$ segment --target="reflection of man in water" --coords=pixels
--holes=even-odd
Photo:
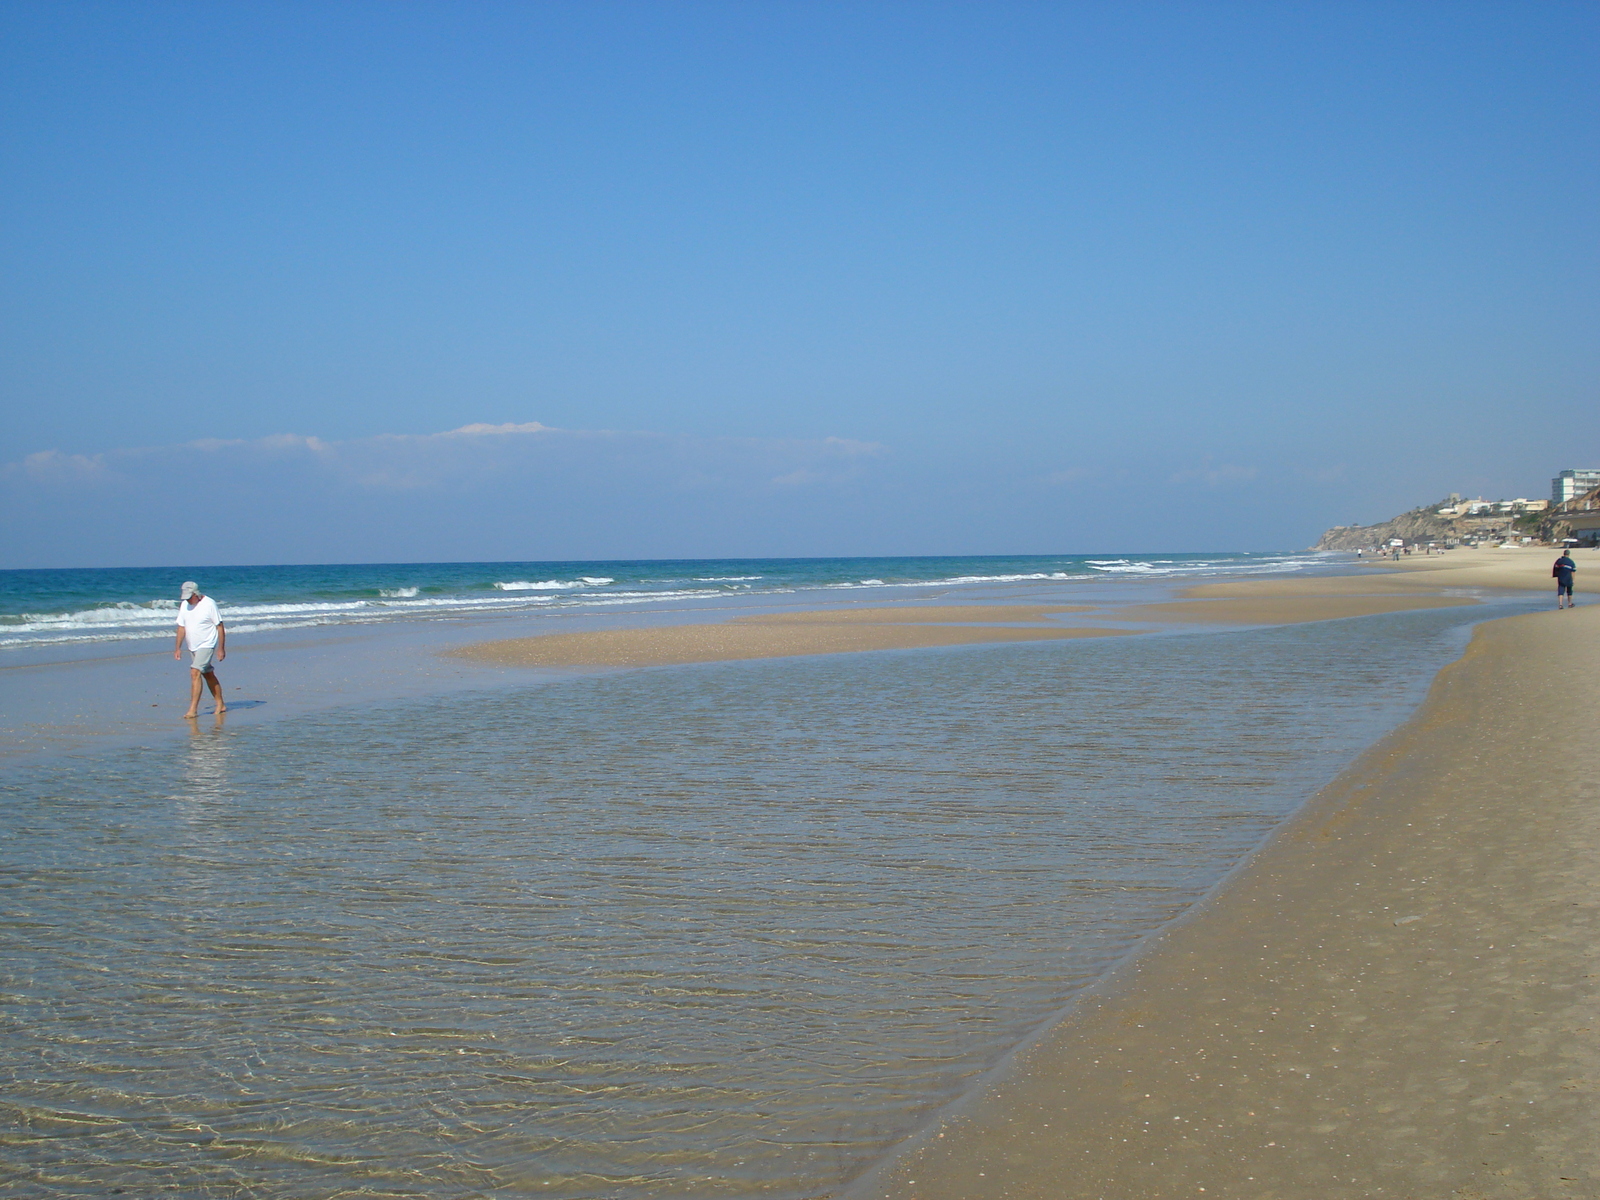
[[[212,662],[225,659],[225,629],[215,602],[201,593],[193,580],[181,585],[174,659],[180,659],[186,637],[192,655],[190,705],[184,717],[196,717],[202,691],[202,679],[216,701],[216,712],[220,714],[226,711],[222,690]]]
[[[1573,596],[1573,580],[1576,564],[1565,549],[1553,565],[1552,576],[1557,580],[1558,609],[1575,606]]]

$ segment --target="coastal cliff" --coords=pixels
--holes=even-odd
[[[1436,510],[1451,502],[1440,501],[1413,509],[1382,523],[1366,526],[1337,526],[1325,531],[1313,548],[1317,550],[1352,550],[1385,545],[1393,538],[1403,539],[1407,543],[1454,540],[1469,535],[1465,519],[1458,517],[1441,517]]]

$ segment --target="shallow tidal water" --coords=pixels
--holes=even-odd
[[[1198,899],[1271,829],[1412,708],[1484,610],[1451,609],[1265,630],[701,665],[568,680],[475,699],[452,696],[204,732],[182,743],[59,760],[0,775],[0,1190],[17,1195],[329,1196],[812,1197],[827,1195],[924,1122],[1150,932]]]

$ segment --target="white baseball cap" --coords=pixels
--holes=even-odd
[[[186,600],[199,591],[197,584],[193,581],[186,581],[181,585],[180,592],[180,599]]]

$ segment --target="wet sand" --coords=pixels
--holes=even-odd
[[[1196,587],[1185,594],[1195,598],[1171,602],[1131,606],[1110,612],[1117,620],[1212,624],[1279,625],[1423,609],[1478,604],[1473,598],[1430,595],[1383,595],[1351,594],[1334,589],[1330,594],[1318,594],[1316,589],[1295,593],[1272,592],[1225,597],[1194,595],[1202,590]]]
[[[1600,1197],[1600,741],[1593,716],[1600,704],[1600,606],[1503,619],[1479,627],[1465,656],[1439,675],[1417,717],[1364,755],[1191,917],[1167,930],[904,1153],[846,1194],[856,1199],[1231,1197],[1292,1200]]]
[[[557,634],[482,643],[450,652],[454,655],[494,666],[533,667],[633,667],[912,648],[1129,635],[1127,630],[1067,627],[1047,621],[1052,615],[1086,611],[1080,607],[1023,605],[971,605],[853,609],[747,616],[716,624],[679,625]]]

